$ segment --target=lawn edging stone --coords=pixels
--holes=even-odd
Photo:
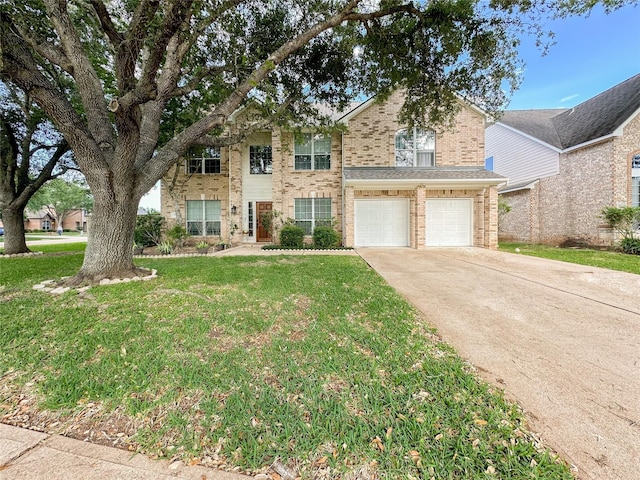
[[[127,283],[139,281],[149,281],[157,278],[157,269],[152,269],[150,274],[145,276],[108,279],[106,278],[101,280],[98,285],[102,286],[105,285],[113,285],[123,283]],[[56,280],[46,280],[33,286],[32,289],[49,293],[53,295],[60,295],[73,289],[70,287],[56,286]],[[79,293],[83,293],[90,289],[91,286],[84,286],[74,289]],[[60,279],[63,280],[69,277],[64,277]]]

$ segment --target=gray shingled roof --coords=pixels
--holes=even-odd
[[[542,109],[540,110],[515,110],[505,111],[499,122],[509,126],[517,130],[542,141],[557,148],[563,149],[555,126],[553,122],[554,117],[566,111],[565,109]]]
[[[351,167],[349,168],[344,168],[344,174],[345,180],[501,180],[506,178],[498,174],[479,168],[466,168],[462,167],[452,168],[445,168],[441,167],[427,168],[387,167]]]
[[[640,109],[640,74],[633,77],[570,109],[542,110],[520,110],[506,111],[499,122],[534,137],[559,149],[565,149],[604,137],[611,134],[635,113]]]

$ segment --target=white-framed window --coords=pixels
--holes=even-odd
[[[321,226],[331,226],[331,198],[299,198],[295,200],[294,217],[296,224],[304,229],[306,235],[312,235],[314,228]]]
[[[640,154],[637,154],[632,157],[631,167],[632,169],[631,200],[631,206],[636,207],[640,207]]]
[[[248,236],[253,237],[254,231],[253,233],[254,217],[253,202],[248,202],[248,210],[247,208],[248,216]]]
[[[327,135],[307,133],[295,134],[294,155],[294,166],[295,170],[329,170],[331,167],[331,137]]]
[[[221,162],[220,147],[198,147],[192,149],[186,163],[187,173],[190,174],[221,174]]]
[[[398,131],[395,136],[395,144],[396,166],[401,167],[431,167],[435,165],[435,132],[431,130],[424,130],[417,127],[412,129],[403,129]]]
[[[265,146],[253,145],[249,147],[250,171],[251,174],[272,174],[272,147],[269,145]]]
[[[217,200],[195,200],[186,202],[186,211],[187,213],[186,228],[189,234],[193,236],[219,236],[221,233],[221,202]]]

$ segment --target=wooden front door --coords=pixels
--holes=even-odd
[[[267,224],[273,221],[271,216],[272,208],[272,202],[256,202],[257,218],[257,231],[256,242],[268,242],[272,241],[270,225]],[[262,224],[265,216],[267,217],[268,221],[265,221],[266,226]]]

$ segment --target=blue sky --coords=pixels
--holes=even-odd
[[[607,15],[601,8],[595,9],[589,17],[575,17],[549,22],[545,28],[556,33],[555,42],[546,56],[542,57],[540,50],[536,49],[533,39],[524,39],[520,48],[520,56],[527,62],[523,73],[524,79],[519,89],[513,96],[507,109],[569,108],[576,105],[629,78],[640,72],[640,6],[626,6]]]

